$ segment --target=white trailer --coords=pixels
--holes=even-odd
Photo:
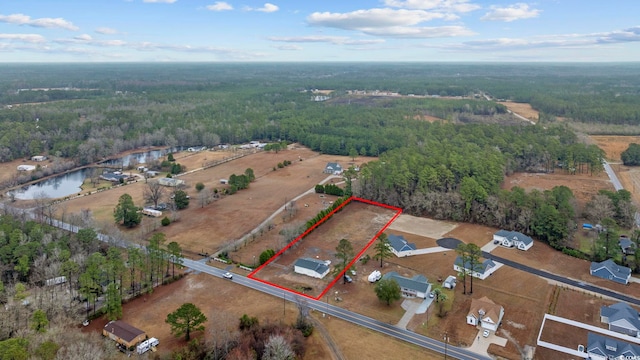
[[[156,338],[151,338],[142,342],[138,345],[136,349],[138,354],[142,354],[154,348],[159,345],[159,340]]]
[[[149,208],[143,208],[142,213],[142,214],[154,217],[158,217],[162,216],[162,212],[161,211]]]
[[[377,270],[374,270],[368,277],[368,281],[372,283],[377,282],[381,277],[381,272]]]

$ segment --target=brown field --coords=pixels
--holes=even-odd
[[[539,112],[531,107],[531,105],[527,103],[519,103],[507,101],[508,102],[499,102],[499,104],[505,105],[508,109],[515,113],[535,122],[537,122],[539,118]]]
[[[621,161],[621,153],[627,149],[630,143],[640,143],[640,136],[600,136],[592,135],[588,137],[599,147],[605,152],[606,158],[610,161],[617,162]]]
[[[341,239],[348,239],[353,247],[354,255],[364,249],[371,240],[394,216],[395,212],[385,208],[356,201],[352,201],[341,210],[310,233],[303,239],[295,243],[291,248],[271,262],[257,273],[256,277],[283,287],[301,292],[303,287],[307,288],[306,294],[316,298],[336,276],[330,273],[323,279],[317,279],[307,276],[293,273],[293,265],[297,259],[305,257],[323,260],[330,260],[332,264],[336,264],[339,260],[335,255],[338,244]]]
[[[603,189],[614,190],[613,186],[605,172],[597,174],[579,174],[573,175],[567,174],[562,170],[558,170],[553,173],[515,173],[506,177],[502,185],[502,189],[510,189],[516,186],[520,187],[528,191],[535,189],[540,191],[549,190],[556,186],[566,186],[571,189],[579,204],[582,205],[591,200],[594,195],[597,195],[599,190]]]

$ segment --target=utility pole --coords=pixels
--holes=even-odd
[[[445,360],[447,359],[447,350],[448,342],[449,338],[447,332],[445,332],[444,335],[445,347],[444,356]]]

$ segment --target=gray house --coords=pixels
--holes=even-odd
[[[617,265],[613,260],[609,259],[600,263],[594,262],[591,263],[590,272],[591,275],[610,280],[623,284],[627,285],[631,275],[631,269],[627,267]]]
[[[422,298],[426,298],[431,286],[428,282],[426,277],[422,275],[417,275],[412,278],[402,277],[396,272],[389,272],[384,275],[382,279],[392,279],[396,281],[399,285],[401,289],[402,296],[408,298],[413,298],[417,297]]]
[[[339,163],[335,162],[328,162],[323,172],[329,174],[333,174],[338,175],[342,174],[343,170],[343,169]]]
[[[611,359],[631,359],[640,358],[640,346],[615,339],[589,332],[587,342],[587,353],[590,359],[604,360]]]
[[[416,245],[412,243],[408,243],[406,239],[401,235],[400,236],[391,234],[388,237],[389,244],[393,253],[398,257],[403,257],[412,255],[412,251],[416,250]]]
[[[506,247],[515,247],[521,250],[527,250],[532,247],[533,243],[533,239],[530,237],[519,232],[515,231],[499,230],[498,232],[494,233],[493,238],[494,242]]]
[[[630,255],[634,254],[636,249],[636,245],[632,240],[625,236],[621,236],[619,239],[619,245],[623,254]]]
[[[471,264],[468,260],[463,266],[462,262],[462,258],[459,256],[455,259],[453,267],[456,272],[461,273],[463,272],[474,277],[484,280],[496,270],[497,270],[495,262],[489,259],[486,259],[480,263],[476,263],[473,270]]]
[[[607,306],[601,307],[601,322],[605,323],[609,325],[609,330],[621,333],[635,337],[640,337],[640,313],[627,304],[622,302]]]
[[[323,261],[311,258],[301,258],[295,261],[294,268],[294,272],[312,277],[321,279],[325,277],[329,272],[329,267],[325,261]]]

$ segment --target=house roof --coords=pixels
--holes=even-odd
[[[627,267],[617,265],[613,260],[609,259],[600,263],[592,262],[590,269],[591,274],[605,279],[609,279],[609,276],[613,276],[611,280],[627,283],[631,273],[631,269]]]
[[[619,246],[623,249],[629,249],[627,248],[634,247],[635,249],[635,244],[632,240],[627,237],[620,237],[619,242]]]
[[[319,274],[323,274],[329,270],[329,268],[324,261],[319,260],[311,258],[300,258],[295,262],[294,266],[300,267],[314,271]]]
[[[601,356],[609,359],[620,358],[637,358],[640,354],[640,346],[621,341],[601,335],[589,332],[587,342],[587,352]]]
[[[444,284],[455,284],[457,281],[456,277],[452,275],[449,275],[445,280],[443,283]]]
[[[418,292],[426,293],[429,289],[430,285],[428,282],[426,277],[422,275],[417,275],[412,278],[409,278],[401,276],[396,272],[389,272],[382,277],[385,279],[392,279],[396,281],[399,285],[402,288],[414,290]]]
[[[495,264],[492,260],[488,259],[486,259],[481,263],[477,263],[474,270],[472,271],[482,274],[488,269],[495,266]],[[462,267],[462,259],[459,255],[454,261],[454,265],[456,265]],[[468,270],[472,270],[471,267],[472,267],[469,261],[465,261],[464,268]]]
[[[470,308],[468,316],[472,316],[483,319],[489,318],[494,324],[498,324],[501,320],[504,310],[502,306],[496,304],[486,296],[479,299],[472,299]]]
[[[140,335],[145,333],[145,332],[130,325],[120,320],[111,321],[104,326],[104,330],[109,333],[113,334],[119,338],[127,342],[130,342]]]
[[[388,236],[389,243],[393,249],[397,251],[398,252],[404,251],[415,250],[417,246],[413,243],[409,243],[405,240],[403,236],[401,234],[400,236],[392,234]]]
[[[338,171],[342,170],[342,169],[341,165],[336,162],[328,162],[325,168],[325,169],[329,170],[329,169],[334,171]]]
[[[633,330],[640,330],[640,313],[636,310],[627,304],[620,302],[607,307],[608,306],[601,306],[601,316],[607,317],[610,324],[615,322],[617,326],[622,326],[628,328],[633,328]]]
[[[526,245],[533,243],[533,239],[532,238],[517,231],[500,230],[494,234],[500,236],[501,236],[506,238],[511,241],[524,243]]]

